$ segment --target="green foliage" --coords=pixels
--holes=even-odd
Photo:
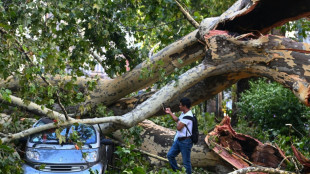
[[[263,131],[260,125],[252,124],[251,121],[247,120],[241,118],[241,119],[238,120],[238,124],[237,127],[234,128],[236,132],[245,134],[255,138],[263,142],[267,142],[271,140],[269,140],[269,135],[268,131]]]
[[[292,150],[291,145],[294,145],[298,150],[300,152],[307,158],[309,159],[310,157],[310,142],[309,135],[306,135],[300,138],[300,136],[298,137],[293,135],[281,134],[280,135],[279,131],[273,130],[263,131],[259,125],[250,125],[250,128],[248,122],[244,120],[239,120],[237,127],[235,129],[236,132],[242,133],[248,135],[249,135],[258,139],[262,142],[268,142],[272,144],[276,145],[284,152],[287,157],[294,157],[294,154]],[[286,170],[291,171],[295,171],[295,166],[293,162],[291,162],[291,158],[288,158],[289,162],[287,167]],[[271,135],[275,138],[270,139],[270,135]]]
[[[85,100],[95,84],[95,81],[89,82],[90,86],[85,93],[79,92],[76,82],[76,77],[83,76],[83,70],[93,70],[98,61],[93,56],[94,52],[101,56],[105,57],[104,61],[99,61],[107,73],[112,77],[126,72],[125,64],[127,59],[131,69],[145,60],[150,49],[157,43],[161,43],[159,50],[193,30],[193,26],[186,20],[174,1],[166,0],[137,1],[133,0],[125,1],[121,0],[93,1],[46,1],[42,2],[29,0],[29,1],[14,0],[10,1],[2,0],[0,6],[0,78],[5,79],[12,75],[19,80],[20,90],[19,95],[26,100],[50,107],[56,102],[55,93],[59,92],[62,104],[66,107]],[[233,1],[223,1],[205,0],[197,2],[186,1],[181,2],[198,22],[207,17],[219,15],[231,5]],[[47,74],[52,76],[70,74],[73,78],[65,84],[60,83],[56,86],[45,87],[35,80],[38,76],[45,76],[48,80],[53,77],[46,77]],[[177,80],[182,70],[176,70],[176,74],[166,78],[164,68],[159,65],[164,62],[157,62],[156,69],[164,81]],[[151,69],[146,69],[142,76],[152,76]],[[213,4],[211,9],[208,4]]]
[[[306,134],[309,130],[309,120],[310,116],[309,113],[310,109],[299,102],[299,101],[290,90],[284,88],[280,85],[274,82],[266,82],[266,80],[261,79],[250,83],[251,88],[243,93],[240,100],[237,104],[240,110],[239,119],[244,119],[248,121],[248,122],[252,121],[256,125],[260,125],[263,131],[270,131],[270,136],[273,137],[279,133],[274,131],[279,131],[280,134],[289,134],[289,127],[285,124],[292,124],[294,128],[299,131],[294,131],[291,133],[297,136],[301,136],[301,134]]]
[[[56,132],[56,136],[59,142],[59,144],[66,143],[66,137],[63,135],[61,135],[62,130],[63,129],[59,128],[57,130],[56,128],[55,134]]]
[[[112,168],[106,172],[112,174],[115,173],[130,174],[139,173],[143,174],[146,173],[148,164],[146,159],[145,158],[141,153],[134,150],[136,147],[141,145],[142,144],[142,140],[140,134],[142,130],[142,128],[138,126],[136,126],[129,129],[121,130],[124,142],[125,142],[126,146],[127,147],[117,146],[115,152],[114,152],[117,156],[118,160],[115,160],[115,164],[116,168]],[[131,144],[130,142],[133,138],[134,144]]]
[[[194,29],[179,10],[175,2],[165,0],[137,1],[133,0],[125,1],[121,0],[93,1],[46,1],[42,2],[29,0],[29,1],[14,0],[10,1],[2,0],[0,4],[0,79],[6,79],[12,75],[19,80],[20,90],[18,95],[27,101],[31,101],[50,108],[57,100],[54,93],[58,92],[62,103],[65,107],[84,101],[88,98],[88,94],[96,84],[95,80],[88,82],[88,89],[82,94],[76,85],[77,77],[84,75],[83,70],[93,70],[98,61],[93,56],[94,52],[106,58],[100,62],[107,73],[112,77],[126,72],[125,64],[127,59],[131,69],[145,60],[150,49],[157,43],[161,43],[158,49],[165,47]],[[220,14],[230,6],[233,1],[225,2],[210,0],[195,2],[187,1],[181,2],[198,22],[207,17]],[[53,86],[49,85],[45,87],[35,80],[38,76],[43,76],[49,81],[53,76],[71,74],[72,80],[65,83],[61,82]],[[176,74],[166,78],[162,62],[157,62],[155,70],[160,72],[162,79],[167,81],[178,79],[178,74],[185,70],[176,70]],[[143,76],[152,76],[152,70],[146,69]],[[203,7],[214,2],[212,8]],[[83,106],[80,110],[89,108]]]
[[[299,138],[295,136],[277,135],[276,139],[274,141],[285,153],[285,154],[289,156],[293,156],[293,151],[292,153],[291,145],[293,145],[305,156],[309,158],[310,156],[310,141],[309,137],[305,136],[301,138]]]
[[[57,100],[55,95],[58,91],[62,104],[66,107],[85,101],[89,97],[89,93],[97,84],[95,79],[88,81],[85,89],[82,93],[77,84],[77,78],[84,75],[83,70],[93,70],[98,61],[93,57],[93,52],[105,57],[104,61],[100,62],[110,77],[121,75],[126,72],[125,65],[128,59],[131,70],[146,59],[150,49],[157,43],[162,42],[158,49],[159,50],[195,29],[184,17],[173,0],[150,0],[146,1],[136,0],[119,0],[65,1],[49,0],[45,1],[21,0],[0,0],[0,79],[8,79],[10,75],[19,80],[20,89],[13,94],[24,99],[25,104],[32,101],[45,107],[52,107]],[[207,17],[218,16],[236,0],[206,0],[196,1],[182,0],[181,3],[198,22]],[[14,133],[29,127],[31,123],[19,119],[28,115],[22,110],[9,106],[5,103],[1,103],[0,111],[11,109],[12,125],[5,123],[0,125],[0,131],[4,133]],[[176,69],[172,75],[166,76],[164,68],[160,65],[164,62],[158,62],[154,65],[160,73],[162,80],[156,85],[160,86],[172,80],[178,80],[179,75],[183,73],[198,62],[181,69]],[[71,81],[65,83],[60,81],[57,85],[42,86],[35,78],[43,75],[48,81],[58,75],[64,76],[68,74],[72,76]],[[214,125],[213,115],[207,114],[197,114],[199,122],[200,130],[210,129]],[[129,166],[122,170],[127,173],[143,172],[140,166],[136,166],[130,162],[136,160],[128,156],[127,149],[120,149],[123,158],[128,158]],[[135,144],[142,144],[139,135],[141,128],[135,127],[122,132],[135,136]],[[174,129],[175,124],[170,117],[161,117],[153,121]],[[99,106],[92,117],[114,115],[104,106]],[[6,102],[10,102],[11,91],[1,88],[0,93]],[[11,165],[18,169],[17,165],[11,163],[1,162],[0,169],[10,168]],[[152,77],[152,71],[145,69],[141,77]],[[294,109],[280,118],[290,115],[299,114]],[[14,157],[13,153],[6,153],[7,158],[15,158],[18,164],[18,159]],[[88,106],[80,106],[80,111],[89,110]],[[257,122],[263,119],[254,115]],[[303,133],[299,126],[294,124],[297,129]],[[302,121],[304,117],[296,117]],[[162,173],[169,172],[165,168]],[[140,158],[138,153],[135,157]],[[310,119],[307,115],[305,119]]]
[[[24,130],[30,128],[33,124],[34,123],[33,120],[24,118],[21,118],[21,116],[24,116],[19,112],[18,112],[16,108],[12,108],[13,113],[11,114],[9,118],[4,117],[0,117],[0,123],[1,121],[0,128],[0,132],[7,134],[12,133],[16,133]],[[17,112],[14,112],[15,111]]]
[[[23,172],[21,166],[21,162],[22,162],[19,155],[14,148],[10,147],[12,146],[5,145],[0,142],[0,174],[22,174]]]
[[[134,149],[137,147],[134,145],[130,145],[129,148],[122,147],[118,146],[116,151],[114,152],[118,155],[119,159],[118,161],[117,159],[116,165],[122,173],[133,173],[131,174],[138,173],[146,173],[147,166],[146,168],[145,161],[146,161],[143,156],[139,152],[135,152]]]
[[[201,132],[202,130],[204,134],[207,134],[211,129],[215,127],[216,123],[215,121],[215,117],[214,113],[209,114],[211,113],[205,112],[207,113],[202,113],[201,117],[200,115],[197,116],[198,122],[198,127]]]
[[[292,39],[294,39],[298,41],[301,41],[308,36],[309,33],[306,33],[310,31],[310,21],[304,18],[296,21],[293,21],[288,23],[278,28],[280,28],[282,32],[297,32],[297,37],[293,37]]]
[[[24,72],[19,72],[19,74],[25,74],[25,79],[32,80],[35,74],[43,74],[41,73],[56,74],[63,73],[68,64],[72,69],[71,74],[81,76],[82,74],[79,68],[92,69],[97,62],[91,58],[91,50],[106,57],[105,61],[101,62],[107,73],[111,76],[125,72],[126,59],[130,62],[129,66],[133,68],[147,57],[148,50],[157,43],[161,41],[160,49],[177,39],[183,36],[194,29],[183,16],[174,1],[161,0],[141,1],[130,0],[128,1],[118,0],[98,1],[100,0],[88,1],[47,1],[43,2],[33,1],[23,1],[19,0],[7,1],[0,1],[0,28],[7,32],[1,32],[0,42],[2,43],[0,49],[1,56],[0,73],[4,79],[22,67],[22,65],[28,65]],[[197,2],[185,1],[183,4],[199,23],[203,18],[210,16],[219,15],[231,5],[233,1],[223,1],[206,0]],[[35,66],[31,65],[29,58],[33,60],[33,54],[38,61],[34,61]],[[25,52],[21,52],[17,47],[23,48]],[[15,45],[17,40],[21,45]],[[127,42],[128,38],[134,42]],[[211,8],[207,6],[213,4]]]
[[[128,129],[123,129],[121,130],[123,138],[124,141],[128,143],[131,144],[129,143],[130,139],[134,139],[133,140],[135,144],[135,145],[140,146],[142,144],[142,140],[140,135],[143,129],[141,126],[136,126],[132,127]]]
[[[99,174],[98,170],[94,171],[91,169],[89,169],[89,173],[92,174]]]
[[[96,108],[96,111],[92,113],[94,114],[89,115],[89,117],[105,117],[114,116],[114,114],[112,110],[107,110],[109,109],[105,106],[101,104],[98,104]]]
[[[240,110],[238,124],[235,130],[238,132],[246,134],[256,138],[263,142],[269,142],[278,145],[284,152],[286,156],[294,157],[291,146],[293,145],[304,155],[309,158],[310,145],[309,134],[309,108],[300,103],[298,99],[294,96],[292,92],[278,84],[274,82],[269,82],[265,79],[260,79],[257,81],[250,81],[250,89],[241,94],[241,99],[238,105]],[[294,171],[295,167],[293,163],[289,163],[286,170]]]
[[[22,162],[22,160],[19,153],[17,153],[21,147],[20,146],[19,140],[15,140],[14,144],[2,144],[0,140],[0,174],[18,174],[23,173],[21,166]],[[17,109],[13,107],[12,110],[12,114],[8,117],[1,116],[0,119],[0,132],[4,134],[16,133],[22,131],[31,127],[33,123],[34,122],[30,119],[21,118],[21,113],[17,111]]]
[[[8,89],[2,89],[4,88],[0,89],[0,96],[3,100],[8,102],[11,103],[11,100],[10,95],[12,94],[10,90]]]
[[[174,129],[176,128],[176,125],[174,120],[168,115],[163,115],[165,116],[156,117],[149,119],[152,121],[156,124],[167,128]]]

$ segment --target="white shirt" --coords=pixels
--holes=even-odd
[[[182,119],[186,116],[190,116],[193,117],[193,114],[191,110],[190,109],[187,113],[183,113],[183,111],[179,117],[180,122],[181,122],[186,125],[187,125],[188,128],[190,132],[188,132],[187,128],[184,126],[179,132],[178,129],[174,138],[174,140],[175,142],[178,137],[187,137],[191,136],[192,132],[192,126],[193,124],[191,120],[187,119]]]

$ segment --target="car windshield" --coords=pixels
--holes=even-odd
[[[96,132],[93,126],[82,124],[77,124],[79,125],[74,125],[61,129],[60,130],[60,135],[64,136],[66,140],[64,143],[67,144],[73,144],[73,143],[77,137],[79,137],[79,141],[81,141],[85,144],[92,144],[96,143]],[[52,129],[45,131],[35,134],[33,134],[30,138],[30,142],[35,143],[58,144],[59,142],[58,138],[56,136],[56,129]],[[47,124],[40,120],[34,127],[38,127],[45,124]]]

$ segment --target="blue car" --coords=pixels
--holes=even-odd
[[[95,173],[103,174],[107,168],[111,153],[109,151],[111,147],[112,143],[106,139],[101,140],[99,131],[93,125],[77,124],[65,128],[53,129],[31,135],[27,140],[25,152],[25,161],[23,168],[25,174],[69,174],[89,174],[91,170]],[[45,124],[51,123],[54,121],[45,117],[35,123],[33,127],[38,127]],[[77,142],[82,142],[82,147],[77,146]],[[61,136],[61,140],[58,139],[56,135]],[[77,138],[80,141],[76,141]]]

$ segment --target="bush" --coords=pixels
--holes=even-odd
[[[22,161],[21,160],[19,155],[15,150],[15,149],[7,145],[1,144],[1,141],[0,144],[0,174],[19,174],[23,173],[21,166]]]
[[[309,109],[298,100],[291,91],[274,82],[269,82],[265,79],[260,79],[256,81],[250,81],[250,89],[241,94],[240,102],[236,103],[239,109],[239,114],[238,112],[239,119],[236,131],[242,133],[247,134],[258,139],[263,142],[271,142],[278,145],[284,152],[288,156],[294,156],[291,146],[292,143],[304,156],[309,159],[310,152],[309,127],[310,123],[309,118],[310,118]],[[285,170],[294,171],[295,167],[294,163],[289,163]]]
[[[271,138],[276,136],[277,134],[288,135],[291,133],[296,136],[301,137],[305,136],[309,130],[309,109],[298,100],[290,90],[283,87],[279,84],[274,82],[268,82],[264,79],[260,79],[256,81],[250,81],[250,89],[241,94],[241,98],[237,105],[240,110],[238,115],[240,119],[244,119],[249,122],[253,121],[254,125],[259,125],[263,131],[269,131]],[[290,132],[290,127],[286,124],[291,124],[293,128]]]

